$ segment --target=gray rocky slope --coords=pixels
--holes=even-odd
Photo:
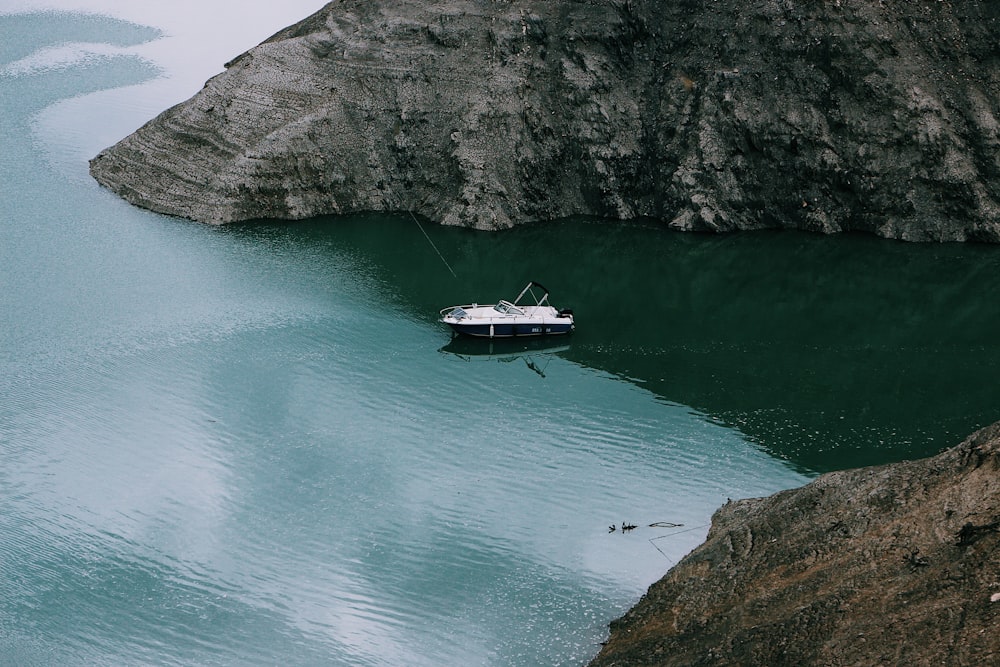
[[[490,229],[576,214],[659,219],[685,231],[793,227],[826,232],[861,230],[905,240],[1000,240],[1000,3],[975,0],[466,0],[339,0],[233,60],[194,97],[168,110],[90,162],[97,181],[140,207],[214,223],[265,217],[295,219],[329,213],[408,209],[440,223]]]
[[[930,459],[826,474],[806,486],[761,499],[730,502],[715,514],[707,540],[649,589],[641,601],[611,627],[611,637],[591,667],[658,665],[729,665],[774,667],[782,665],[1000,665],[1000,423],[975,433],[958,446]]]

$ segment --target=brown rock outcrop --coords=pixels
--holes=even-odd
[[[262,217],[292,218],[367,210],[412,210],[438,222],[488,229],[576,214],[661,219],[678,229],[719,231],[789,226],[825,232],[864,230],[906,240],[1000,240],[1000,52],[996,50],[1000,4],[974,0],[940,2],[763,0],[672,0],[508,0],[339,0],[234,60],[195,97],[171,109],[91,161],[95,179],[137,205],[214,223]]]
[[[1000,662],[1000,475],[1000,423],[977,432],[956,447],[930,459],[826,474],[805,486],[766,498],[728,503],[716,513],[707,540],[654,585],[634,608],[611,625],[611,637],[591,667],[618,665],[986,665]]]

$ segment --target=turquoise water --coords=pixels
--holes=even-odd
[[[140,211],[98,188],[86,175],[86,158],[165,105],[158,94],[173,65],[141,55],[138,44],[176,44],[161,30],[98,15],[29,13],[0,20],[0,664],[39,665],[472,665],[574,665],[595,654],[610,622],[705,535],[710,514],[728,498],[762,495],[802,483],[819,471],[932,453],[995,417],[998,318],[992,308],[1000,253],[988,246],[909,246],[864,238],[771,234],[708,237],[671,234],[654,225],[571,220],[491,235],[424,225],[459,279],[454,278],[411,219],[373,216],[213,228]],[[580,330],[551,346],[467,345],[455,342],[434,318],[444,305],[511,297],[530,278],[549,285],[557,306],[574,308]],[[640,526],[628,534],[607,531],[624,520]]]

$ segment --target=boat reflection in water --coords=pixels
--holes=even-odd
[[[511,363],[521,359],[529,369],[544,378],[546,367],[551,358],[569,350],[570,346],[565,339],[555,340],[548,338],[525,338],[489,339],[457,336],[438,350],[442,353],[454,356],[468,362],[490,361],[500,363]]]

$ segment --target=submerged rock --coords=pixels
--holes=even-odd
[[[611,637],[591,666],[630,665],[986,665],[1000,661],[1000,502],[1000,422],[973,435],[958,446],[930,459],[826,474],[803,487],[766,498],[728,503],[715,514],[707,540],[656,583],[632,610],[611,625]]]
[[[736,0],[567,0],[487,2],[483,0],[341,0],[288,28],[232,61],[193,98],[172,108],[90,162],[94,178],[136,205],[213,224],[262,217],[294,219],[329,213],[408,209],[441,223],[491,229],[576,214],[662,219],[676,229],[720,231],[788,226],[825,232],[860,230],[908,240],[1000,240],[1000,54],[995,47],[1000,5],[983,1],[919,2]]]

